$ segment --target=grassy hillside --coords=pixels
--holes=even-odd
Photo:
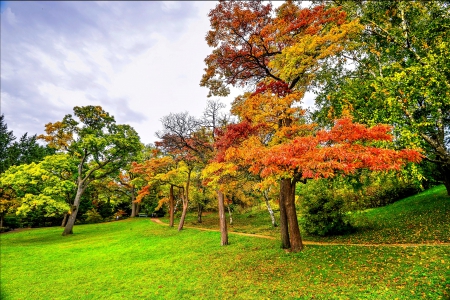
[[[1,299],[228,299],[418,299],[446,299],[450,291],[450,247],[442,245],[432,245],[416,247],[388,246],[307,246],[303,252],[295,254],[283,252],[276,240],[234,235],[230,235],[231,246],[219,247],[220,235],[216,232],[208,232],[190,228],[178,232],[173,228],[153,223],[147,219],[135,219],[110,223],[76,226],[72,237],[61,237],[62,228],[35,229],[0,235],[1,255]],[[395,221],[394,226],[388,225],[393,216],[400,214],[417,214],[412,204],[415,198],[405,200],[411,212],[399,208],[400,202],[393,206],[366,212],[366,217],[380,219],[378,231],[398,226],[402,221]],[[421,240],[428,241],[430,236],[440,236],[445,224],[438,225],[435,233],[432,226],[419,232],[427,235]],[[362,237],[357,239],[370,241],[370,236],[385,236],[367,230],[356,233]],[[427,193],[430,203],[422,202],[424,209],[434,203],[433,196],[440,193],[438,189]],[[418,217],[412,219],[404,218],[409,221],[420,220],[414,227],[420,229],[426,217]],[[447,197],[438,200],[442,209],[447,209],[444,215],[448,214]],[[394,235],[401,236],[402,230],[397,230]],[[403,241],[412,241],[409,237],[404,236]],[[257,216],[246,219],[260,220]]]
[[[441,185],[414,196],[409,197],[387,206],[351,214],[352,223],[357,227],[357,232],[343,236],[327,237],[304,236],[306,240],[322,242],[383,244],[388,243],[429,243],[450,242],[450,198],[446,193],[445,187]],[[250,212],[233,215],[233,225],[229,227],[230,231],[270,235],[278,238],[279,232],[278,228],[272,228],[267,210],[262,206]],[[197,224],[196,216],[190,215],[186,222],[188,226],[218,229],[218,217],[215,213],[204,215],[202,224]],[[276,219],[279,220],[279,214]]]

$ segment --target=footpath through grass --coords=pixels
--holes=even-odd
[[[34,229],[16,233],[0,234],[1,256],[1,299],[222,299],[447,299],[450,294],[450,246],[396,247],[322,246],[309,246],[301,253],[286,253],[280,249],[278,241],[244,236],[230,235],[230,246],[220,247],[220,233],[188,229],[178,232],[173,228],[153,223],[147,219],[136,219],[102,224],[75,226],[73,236],[61,237],[62,228]],[[367,218],[371,218],[371,214],[382,218],[371,209]],[[369,235],[368,229],[355,234]],[[438,233],[429,233],[432,237]]]

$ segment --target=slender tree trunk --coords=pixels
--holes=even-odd
[[[64,236],[71,234],[73,234],[73,228],[76,218],[82,194],[83,194],[84,190],[84,189],[79,182],[78,186],[77,191],[74,202],[71,208],[71,212],[66,224],[66,225],[62,234]]]
[[[203,205],[200,203],[198,203],[197,212],[197,221],[198,223],[202,223],[202,219]]]
[[[3,228],[4,218],[4,214],[2,214],[4,213],[0,214],[0,228]]]
[[[447,195],[450,196],[450,168],[445,168],[444,166],[443,170],[444,168],[444,184],[446,188],[447,192]]]
[[[141,203],[136,203],[136,215],[138,215],[140,213]]]
[[[228,235],[226,218],[225,213],[224,199],[224,195],[221,191],[217,190],[218,198],[219,218],[220,231],[221,233],[221,245],[223,246],[228,245]]]
[[[266,189],[266,191],[263,192],[263,194],[267,208],[271,218],[272,225],[273,227],[277,227],[277,226],[275,218],[274,213],[269,202],[269,198]]]
[[[303,245],[299,227],[298,224],[297,214],[295,204],[295,181],[290,179],[283,179],[282,182],[283,187],[282,192],[280,196],[284,198],[289,233],[291,248],[292,252],[298,252],[303,249]]]
[[[178,231],[182,230],[184,225],[185,218],[187,213],[189,198],[189,189],[190,185],[191,169],[189,169],[188,174],[188,176],[186,186],[185,195],[183,198],[183,208],[178,229]]]
[[[135,201],[135,190],[134,185],[131,189],[131,197],[132,209],[131,216],[132,218],[136,217],[137,213],[136,210],[137,212],[137,203],[133,202]]]
[[[170,185],[169,200],[169,225],[170,227],[174,227],[174,186],[172,185]]]
[[[232,212],[230,206],[228,205],[227,207],[229,215],[229,224],[232,225],[233,225]]]
[[[280,183],[280,194],[279,198],[280,218],[280,224],[281,242],[281,246],[283,249],[287,249],[291,248],[290,239],[289,234],[287,217],[286,212],[286,207],[285,203],[286,201],[285,197],[286,197],[284,181],[283,179]]]
[[[65,212],[62,222],[61,227],[65,227],[67,222],[68,216],[67,212],[66,214]]]

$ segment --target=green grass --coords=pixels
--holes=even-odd
[[[303,252],[294,254],[281,251],[278,241],[230,234],[230,246],[220,247],[220,234],[188,228],[178,233],[176,229],[153,223],[147,219],[135,219],[109,223],[75,226],[73,236],[61,237],[62,228],[35,229],[0,235],[1,255],[1,299],[239,299],[447,299],[450,294],[450,246],[393,247],[377,246],[373,247],[347,246],[307,246]],[[409,201],[402,209],[401,202],[385,208],[367,211],[365,218],[378,218],[381,228],[391,228],[402,225],[400,219],[392,226],[387,226],[394,216],[401,214],[416,214],[413,204],[421,199],[412,197],[402,201]],[[433,195],[440,193],[440,188],[427,192],[422,208],[433,206]],[[256,211],[253,217],[240,216],[255,223],[253,230],[260,234],[258,222],[261,218]],[[371,235],[376,237],[380,235],[366,230],[355,233],[369,241]],[[421,227],[427,218],[421,216],[411,220],[406,215],[404,220],[419,221],[415,227]],[[436,235],[431,228],[421,231],[427,240]],[[448,208],[445,203],[450,200],[444,197],[438,206],[443,210]],[[437,225],[437,231],[444,229],[445,224]],[[212,219],[215,214],[206,216],[205,220]],[[401,236],[400,231],[394,235]]]
[[[450,198],[446,193],[445,187],[441,185],[414,196],[409,197],[387,206],[351,214],[352,223],[356,226],[357,231],[351,234],[331,237],[320,237],[304,235],[305,240],[320,242],[385,244],[386,243],[427,243],[450,242]],[[272,228],[267,210],[262,207],[247,213],[233,215],[233,225],[229,227],[230,231],[269,235],[277,238],[279,234],[278,228]],[[217,213],[204,215],[202,224],[197,224],[197,219],[193,214],[188,216],[186,224],[190,226],[218,229],[218,218]],[[276,214],[277,220],[279,220],[279,214]]]

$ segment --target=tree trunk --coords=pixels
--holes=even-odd
[[[286,212],[285,197],[285,191],[284,193],[285,186],[282,179],[280,183],[280,194],[279,198],[280,218],[280,224],[281,242],[281,246],[283,249],[287,249],[291,248],[289,233],[288,228],[288,224]]]
[[[172,185],[170,185],[169,200],[169,225],[170,227],[174,227],[174,186]]]
[[[197,212],[197,221],[198,223],[202,223],[202,219],[203,205],[200,203],[198,203]]]
[[[227,225],[225,213],[224,200],[224,196],[222,192],[218,190],[217,192],[218,198],[219,217],[219,221],[221,236],[221,245],[223,246],[228,245],[228,238]]]
[[[298,224],[297,214],[295,204],[295,180],[287,179],[282,179],[282,190],[280,195],[284,200],[285,207],[289,233],[291,248],[292,252],[298,252],[303,249],[303,245],[299,227]]]
[[[140,201],[139,203],[136,203],[136,215],[138,215],[140,211],[141,205]]]
[[[269,198],[267,192],[267,190],[266,189],[263,193],[263,194],[267,208],[271,218],[272,225],[273,227],[277,227],[277,226],[273,210],[272,209],[269,202]]]
[[[229,219],[229,224],[232,225],[233,225],[232,212],[230,207],[228,204],[227,209],[228,207]]]
[[[445,186],[447,191],[447,195],[450,196],[450,167],[443,166],[442,168],[443,172],[442,171],[443,175],[444,186]]]
[[[134,185],[131,189],[131,199],[132,207],[131,218],[132,218],[136,217],[137,213],[137,203],[133,202],[135,201],[135,190]]]
[[[4,214],[2,214],[4,213],[0,214],[0,228],[3,228],[4,218]]]
[[[187,213],[189,198],[189,189],[190,185],[191,169],[189,169],[188,174],[188,176],[186,184],[185,196],[183,198],[183,208],[178,229],[178,231],[181,231],[183,229],[185,218]]]
[[[61,227],[65,227],[67,222],[68,217],[68,213],[65,213],[62,221]]]
[[[66,224],[66,225],[62,234],[64,236],[71,234],[73,234],[73,228],[76,218],[82,194],[83,194],[84,190],[84,188],[82,188],[81,184],[79,184],[77,190],[77,191],[74,202],[71,208],[71,212]]]

